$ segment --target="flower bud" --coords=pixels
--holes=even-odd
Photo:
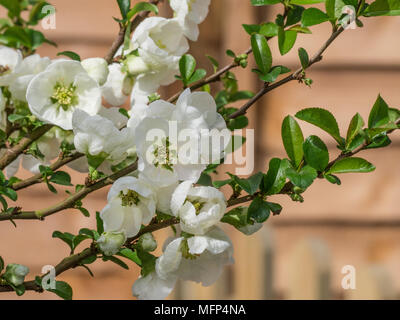
[[[151,233],[146,233],[140,237],[139,242],[140,247],[145,251],[149,252],[154,251],[157,247],[157,243]]]
[[[17,286],[21,285],[24,281],[25,276],[29,273],[29,271],[28,267],[18,264],[8,264],[6,268],[6,272],[4,273],[3,278],[7,280],[7,281],[15,286]]]
[[[124,233],[106,232],[105,231],[97,241],[99,245],[100,249],[105,255],[110,256],[116,254],[120,249],[125,242],[126,241],[126,237]]]
[[[144,62],[142,58],[134,55],[131,55],[127,57],[126,62],[127,70],[130,75],[134,76],[140,74],[145,73],[149,71],[149,69],[148,65]]]
[[[99,85],[103,85],[106,81],[108,76],[108,65],[105,59],[101,58],[90,58],[82,61],[81,63],[83,67],[93,79],[97,81]]]

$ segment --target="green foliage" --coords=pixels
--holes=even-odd
[[[284,186],[286,182],[286,171],[290,166],[290,162],[286,159],[272,158],[269,163],[269,168],[267,174],[263,176],[263,181],[261,186],[261,190],[264,194],[269,195],[277,194],[281,191]]]
[[[278,42],[279,48],[281,55],[284,55],[288,53],[293,47],[296,41],[297,37],[297,31],[293,30],[286,30],[286,31],[281,27],[280,29],[279,27],[278,38]]]
[[[400,15],[400,1],[396,0],[376,0],[376,1],[370,4],[363,13],[363,15],[367,17],[380,16],[396,16]]]
[[[327,173],[330,174],[355,173],[366,173],[371,172],[375,170],[375,166],[363,159],[361,158],[352,157],[354,158],[345,158],[335,162],[332,166],[328,171]]]
[[[256,193],[259,188],[261,181],[263,178],[263,174],[260,172],[246,179],[242,179],[232,174],[229,174],[234,182],[243,190],[249,194],[250,195],[254,195],[252,194]]]
[[[304,157],[308,165],[319,171],[324,171],[327,166],[329,162],[329,154],[328,149],[324,142],[320,138],[316,136],[309,136],[305,141],[303,145]]]
[[[67,283],[63,281],[56,281],[56,288],[54,289],[47,289],[47,291],[52,292],[59,296],[60,297],[65,300],[72,300],[73,295],[73,291],[70,285]]]
[[[270,70],[272,65],[272,54],[265,36],[258,34],[253,34],[251,37],[251,43],[255,60],[257,64],[258,68],[258,69],[262,75],[263,75],[267,74]]]
[[[308,122],[320,128],[328,133],[341,145],[343,144],[343,139],[341,138],[339,128],[336,120],[334,116],[327,110],[319,108],[308,108],[300,111],[296,113],[296,117],[301,120]]]
[[[327,14],[316,8],[309,8],[304,11],[301,20],[302,26],[307,27],[316,25],[320,24],[329,20],[329,18]]]
[[[80,56],[76,53],[71,51],[65,51],[57,53],[57,56],[66,56],[73,60],[77,61],[81,61],[81,60]]]
[[[196,71],[196,61],[194,57],[190,54],[186,54],[181,57],[181,58],[179,62],[180,76],[176,76],[176,78],[182,81],[185,87],[204,78],[206,75],[206,71],[203,69],[197,69]]]
[[[77,235],[74,235],[70,233],[66,232],[54,231],[52,235],[53,238],[57,238],[61,240],[67,244],[70,247],[71,251],[71,255],[79,244],[83,241],[92,238],[90,235],[82,233]]]
[[[307,52],[304,48],[299,48],[298,53],[301,63],[303,70],[305,70],[309,65],[309,56]]]
[[[129,20],[135,15],[141,12],[146,12],[144,11],[153,12],[158,15],[158,7],[155,5],[151,3],[147,2],[140,2],[136,4],[135,4],[133,8],[126,14],[126,19]]]
[[[282,123],[282,127],[281,131],[283,144],[286,151],[290,159],[296,168],[299,166],[303,158],[303,145],[304,139],[303,134],[299,125],[295,119],[291,116],[287,116]]]

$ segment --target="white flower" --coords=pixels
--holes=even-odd
[[[156,272],[152,272],[144,277],[139,277],[135,282],[132,287],[132,294],[136,297],[141,300],[161,300],[166,298],[172,291],[175,285],[177,277],[173,276],[166,279],[162,279],[158,276]]]
[[[143,59],[143,61],[153,69],[157,69],[162,66],[177,62],[183,54],[187,52],[189,48],[187,40],[179,23],[176,19],[168,19],[160,17],[152,17],[144,20],[136,29],[133,35],[132,40],[133,46],[138,49],[139,56]]]
[[[99,87],[95,80],[91,78],[82,66],[79,61],[59,60],[50,65],[45,71],[40,73],[33,78],[28,87],[27,94],[27,99],[31,112],[41,120],[47,123],[55,124],[66,130],[72,130],[72,115],[75,109],[80,109],[85,110],[88,114],[93,115],[97,113],[101,107],[101,92]]]
[[[26,94],[28,86],[30,82],[38,73],[42,72],[50,65],[51,61],[49,58],[45,57],[41,58],[39,54],[34,54],[25,58],[15,69],[13,75],[13,79],[10,85],[9,89],[12,95],[12,98],[18,100],[26,102]]]
[[[110,256],[111,256],[119,252],[120,249],[125,242],[126,241],[126,237],[124,233],[110,232],[104,232],[101,236],[97,241],[99,245],[100,249],[105,255]]]
[[[121,65],[114,63],[108,66],[109,72],[107,80],[101,88],[103,97],[107,102],[113,106],[120,106],[124,104],[128,97],[128,95],[124,94],[124,82],[127,75],[121,70]]]
[[[199,31],[198,24],[202,23],[208,15],[209,7],[211,0],[170,0],[170,6],[174,11],[176,17],[181,24],[184,30],[185,34],[189,39],[193,41],[197,41],[199,35]]]
[[[103,85],[106,81],[108,76],[109,71],[108,68],[108,64],[106,60],[102,58],[89,58],[82,61],[81,63],[83,67],[88,73],[99,85]]]
[[[163,100],[157,100],[145,108],[142,103],[134,107],[131,111],[131,117],[127,125],[134,130],[137,143],[137,149],[139,157],[139,170],[151,181],[161,187],[169,185],[179,180],[190,180],[196,183],[202,172],[212,160],[219,160],[222,156],[222,152],[229,143],[231,135],[222,116],[216,110],[216,104],[212,96],[205,92],[196,92],[192,93],[187,88],[178,99],[176,106]],[[224,138],[222,145],[219,137],[221,133]],[[209,146],[202,143],[204,141],[209,142]],[[217,139],[212,139],[213,135],[217,135]]]
[[[11,283],[15,286],[17,286],[21,285],[24,281],[25,276],[29,273],[29,268],[23,265],[17,264],[8,264],[6,268],[6,271],[3,276],[7,281]]]
[[[20,51],[9,48],[4,46],[0,46],[0,86],[8,86],[13,80],[13,73],[16,67],[21,63],[22,59],[22,55]]]
[[[156,201],[154,192],[150,186],[142,180],[132,177],[123,177],[114,182],[107,196],[108,203],[101,212],[100,215],[104,223],[104,230],[108,232],[124,232],[128,238],[136,235],[139,231],[142,224],[148,224],[155,214],[156,206]]]
[[[223,193],[217,189],[212,187],[202,186],[194,187],[191,181],[185,181],[180,184],[173,193],[171,203],[171,210],[173,215],[180,218],[180,225],[182,230],[188,233],[199,235],[204,234],[212,227],[220,221],[224,215],[227,205]]]
[[[74,140],[74,144],[77,151],[94,156],[100,156],[115,164],[116,164],[124,160],[128,155],[127,150],[134,146],[132,130],[128,128],[125,128],[121,130],[110,120],[99,115],[90,115],[84,111],[79,109],[75,109],[72,119],[73,131],[75,135]]]
[[[204,235],[200,236],[195,236],[188,238],[179,237],[169,242],[165,248],[163,255],[156,260],[156,271],[158,276],[162,279],[169,279],[175,275],[182,279],[202,283],[203,286],[210,286],[219,278],[225,265],[233,263],[232,255],[233,253],[232,243],[225,233],[221,229],[214,227]]]

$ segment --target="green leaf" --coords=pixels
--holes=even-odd
[[[295,43],[297,38],[297,32],[294,30],[290,30],[286,31],[282,28],[280,28],[278,34],[278,40],[279,48],[281,55],[285,55],[286,54],[291,50]]]
[[[341,185],[341,181],[340,180],[337,176],[329,174],[324,174],[324,178],[328,181],[333,184]]]
[[[189,85],[202,79],[206,76],[207,73],[206,70],[202,69],[197,69],[192,75],[189,80],[188,79],[187,85]]]
[[[367,146],[366,145],[365,149],[371,149],[382,148],[390,145],[391,143],[391,141],[388,136],[384,133],[374,138],[371,143]]]
[[[320,24],[329,20],[329,18],[327,14],[316,8],[307,8],[303,13],[301,21],[303,27],[309,27],[315,25]]]
[[[142,266],[142,263],[136,251],[132,251],[132,250],[128,248],[123,248],[125,249],[120,250],[119,255],[124,257],[127,258],[135,263],[139,266]]]
[[[230,119],[228,124],[228,128],[232,131],[236,129],[242,129],[248,126],[248,118],[245,116],[243,115],[233,119]]]
[[[290,162],[286,159],[272,158],[269,163],[269,167],[268,171],[266,175],[264,175],[262,186],[262,190],[264,194],[270,195],[277,194],[281,191],[284,186],[286,182],[286,169],[290,167]]]
[[[210,175],[206,173],[203,172],[200,177],[198,181],[197,180],[197,184],[204,186],[212,186],[212,180]]]
[[[299,48],[298,52],[302,67],[305,70],[309,65],[309,56],[307,52],[304,48]]]
[[[91,237],[87,235],[83,234],[80,234],[76,236],[73,239],[73,248],[75,249],[79,244],[85,240],[90,239]]]
[[[282,210],[282,206],[280,204],[271,202],[267,202],[267,204],[269,207],[271,211],[274,215],[278,215],[280,214]]]
[[[4,261],[0,255],[0,272],[3,270],[5,265],[4,266]]]
[[[81,60],[80,56],[76,53],[71,51],[65,51],[57,53],[57,56],[62,56],[60,55],[66,56],[72,59],[73,60],[77,61],[81,61]]]
[[[265,82],[272,83],[276,80],[281,73],[281,67],[277,66],[277,67],[272,68],[270,72],[266,74],[262,75],[259,76],[260,79]]]
[[[292,161],[294,163],[295,167],[299,166],[303,158],[303,145],[304,139],[303,134],[300,127],[295,119],[291,116],[287,116],[284,120],[282,124],[282,130],[281,130],[284,147],[289,157]]]
[[[0,5],[6,8],[13,17],[19,16],[21,9],[19,1],[13,0],[0,0]]]
[[[187,85],[190,78],[191,78],[195,71],[196,66],[196,62],[195,58],[191,55],[190,54],[186,54],[181,57],[181,58],[179,62],[179,67],[182,79],[185,85]]]
[[[343,144],[343,140],[340,136],[339,128],[336,120],[334,116],[328,111],[324,109],[318,108],[309,108],[299,111],[296,115],[297,118],[312,124],[320,128],[328,133],[341,145]]]
[[[9,42],[14,43],[18,44],[17,45],[21,44],[29,48],[31,48],[32,45],[30,36],[28,34],[24,28],[18,26],[14,26],[9,28],[4,32],[2,36],[6,38]]]
[[[206,56],[210,61],[213,67],[214,73],[217,72],[217,71],[219,67],[219,62],[213,57],[209,55],[206,55]]]
[[[153,272],[155,270],[155,266],[156,258],[155,256],[145,251],[141,250],[137,250],[137,254],[141,262],[142,269],[141,270],[141,275],[144,277],[149,274]]]
[[[224,215],[222,219],[221,218],[221,222],[230,224],[231,225],[238,229],[242,228],[249,224],[248,213],[248,208],[244,207],[236,207]]]
[[[268,5],[272,5],[280,3],[280,0],[251,0],[251,4],[254,6],[261,6]]]
[[[301,21],[302,13],[304,12],[305,8],[301,6],[294,5],[293,8],[288,11],[286,19],[286,23],[285,26],[290,26],[295,24]]]
[[[265,36],[258,34],[253,34],[251,37],[251,43],[253,51],[254,56],[258,67],[260,71],[264,74],[267,74],[271,68],[272,64],[272,54]]]
[[[9,283],[8,283],[14,290],[18,296],[22,296],[25,292],[25,286],[22,284],[18,286],[13,285],[15,284]]]
[[[359,113],[357,113],[352,119],[349,126],[347,133],[346,140],[346,149],[348,149],[352,142],[359,133],[361,132],[364,125],[364,121]]]
[[[217,181],[213,181],[212,183],[214,187],[218,189],[232,182],[232,179],[226,179],[228,180]]]
[[[153,13],[158,14],[158,8],[156,5],[146,2],[138,2],[127,14],[127,19],[129,20],[135,15],[140,12],[146,11],[151,12],[155,12]]]
[[[60,171],[56,171],[58,172],[53,173],[50,178],[49,181],[56,184],[67,186],[72,186],[71,182],[71,178],[69,174],[66,172]]]
[[[16,201],[18,197],[17,192],[11,188],[3,187],[5,186],[0,186],[0,193],[3,194],[9,198],[14,201]]]
[[[359,173],[367,173],[375,170],[375,166],[370,163],[367,161],[361,158],[351,157],[353,158],[345,158],[338,161],[334,163],[334,164],[329,170],[326,174],[331,174],[352,173],[350,172]]]
[[[377,0],[369,5],[369,7],[364,11],[363,15],[368,17],[375,16],[396,16],[400,15],[400,1],[398,0]]]
[[[73,291],[70,285],[67,283],[63,281],[56,281],[56,288],[54,289],[48,289],[47,291],[53,292],[54,293],[60,297],[65,300],[72,300],[73,292]]]
[[[325,2],[325,0],[290,0],[291,5],[292,4],[299,5],[307,5],[321,3]]]
[[[389,109],[387,103],[383,100],[381,96],[379,95],[369,115],[368,123],[368,127],[371,129],[372,128],[376,128],[385,125],[389,120]]]
[[[308,188],[318,176],[317,171],[313,168],[308,165],[304,167],[298,172],[292,168],[289,168],[286,170],[286,174],[290,181],[296,186],[304,190]]]
[[[71,249],[72,250],[74,249],[73,240],[75,236],[72,234],[67,232],[63,233],[59,231],[54,231],[52,235],[53,238],[58,238],[65,242]]]
[[[306,161],[308,165],[319,171],[323,172],[329,163],[329,154],[327,146],[325,144],[319,137],[312,135],[306,139],[303,145],[304,155]]]
[[[127,270],[129,270],[129,266],[124,262],[118,258],[117,258],[114,256],[104,256],[103,259],[105,261],[110,261],[114,263]]]
[[[125,19],[127,18],[127,15],[130,9],[131,1],[129,0],[117,0],[118,5],[120,9],[121,14],[124,20]]]
[[[265,221],[269,218],[270,212],[270,208],[267,202],[265,201],[260,197],[256,197],[251,203],[248,209],[248,216],[258,222],[261,223]]]
[[[232,177],[233,181],[237,183],[241,188],[242,189],[250,195],[253,195],[259,188],[263,175],[261,172],[258,173],[246,179],[242,179],[234,175],[229,174]]]
[[[104,232],[103,221],[100,216],[100,213],[98,212],[96,212],[96,217],[97,231],[100,235],[101,234]]]

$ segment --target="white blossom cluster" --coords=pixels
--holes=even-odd
[[[188,89],[183,92],[175,105],[162,100],[149,101],[149,96],[157,92],[160,86],[171,84],[179,72],[179,60],[189,49],[189,40],[196,41],[199,34],[198,25],[207,17],[210,0],[171,0],[170,4],[174,12],[174,18],[151,17],[146,19],[135,29],[128,50],[126,45],[117,52],[115,62],[109,65],[103,58],[91,58],[81,61],[62,59],[53,60],[35,54],[24,58],[20,51],[0,46],[0,87],[6,88],[6,92],[0,92],[0,122],[3,130],[7,114],[5,109],[7,98],[20,108],[25,109],[35,119],[55,126],[37,141],[37,147],[43,157],[39,158],[29,154],[23,154],[6,168],[8,176],[13,176],[22,162],[24,168],[37,174],[40,165],[48,165],[58,154],[62,142],[72,143],[76,150],[88,156],[69,163],[70,167],[81,172],[89,172],[93,159],[99,162],[95,169],[107,173],[111,172],[111,167],[122,163],[130,157],[138,160],[138,170],[131,175],[120,178],[113,184],[108,194],[106,207],[99,213],[104,225],[104,232],[98,240],[100,248],[106,256],[116,254],[127,239],[137,236],[143,225],[149,224],[157,213],[179,218],[180,226],[176,237],[167,241],[164,246],[164,253],[156,260],[155,271],[140,277],[133,286],[133,294],[142,299],[165,298],[171,291],[178,278],[199,282],[207,286],[215,282],[221,272],[223,266],[232,262],[232,245],[228,237],[216,225],[224,215],[227,205],[223,194],[215,188],[195,185],[206,168],[210,157],[219,159],[227,145],[226,141],[220,146],[210,148],[207,153],[202,153],[199,147],[205,135],[211,135],[212,130],[226,131],[226,122],[218,112],[214,98],[207,92],[192,92]],[[185,131],[190,138],[190,144],[174,139],[171,132],[171,122],[175,125],[178,134]],[[119,112],[119,107],[126,103],[130,95],[129,118]],[[198,153],[198,161],[193,163],[187,153],[181,152],[186,147]],[[149,140],[149,132],[160,130],[166,135]],[[152,237],[147,239],[145,247],[154,249]],[[108,108],[103,106],[104,101],[114,107]]]

